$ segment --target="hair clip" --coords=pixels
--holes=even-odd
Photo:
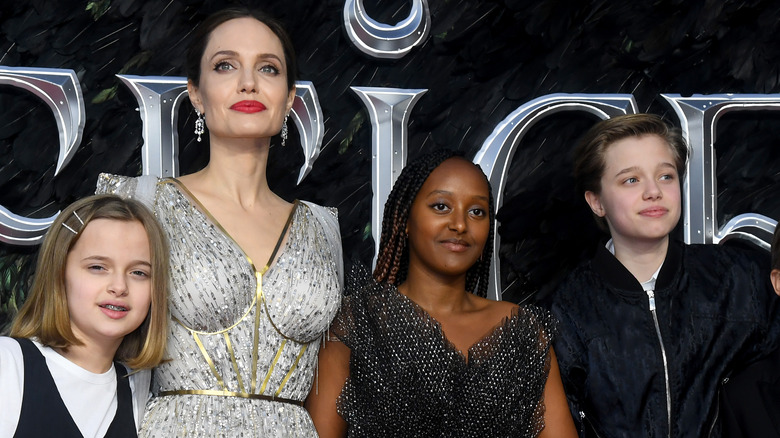
[[[75,235],[78,235],[78,232],[76,231],[68,225],[63,221],[62,225],[70,231]],[[84,222],[76,212],[74,209],[73,214],[81,224],[83,227],[84,223]]]
[[[67,229],[73,233],[74,235],[78,235],[78,232],[77,232],[72,228],[65,223],[63,221],[62,225]]]

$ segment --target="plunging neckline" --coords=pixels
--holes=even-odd
[[[202,203],[182,182],[175,178],[168,178],[166,181],[172,182],[175,188],[192,203],[194,207],[206,217],[206,219],[219,229],[241,252],[249,264],[253,271],[262,275],[271,269],[275,262],[280,248],[283,242],[286,243],[289,229],[300,203],[298,199],[293,200],[293,205],[283,228],[278,238],[275,246],[268,260],[262,269],[258,270],[255,264],[238,242],[233,238],[221,224]]]
[[[446,351],[456,354],[465,366],[476,366],[481,362],[478,360],[476,365],[472,364],[473,360],[472,355],[476,347],[483,345],[492,345],[499,336],[501,331],[510,325],[513,321],[519,317],[520,307],[515,308],[509,316],[502,317],[500,321],[489,329],[484,336],[479,338],[464,351],[457,348],[449,339],[446,335],[440,322],[413,300],[399,291],[397,287],[393,286],[395,293],[399,296],[401,300],[406,302],[416,311],[418,316],[424,320],[432,330],[436,332],[441,339]]]

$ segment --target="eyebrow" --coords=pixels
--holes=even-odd
[[[91,260],[100,261],[110,261],[112,260],[108,257],[99,255],[93,255],[85,257],[81,260],[84,261],[93,261]],[[143,260],[135,260],[130,263],[132,265],[140,264],[145,265],[151,267],[151,262],[150,262]]]
[[[219,56],[228,56],[235,57],[240,56],[238,52],[231,50],[221,50],[212,55],[210,58],[210,61]],[[271,58],[276,60],[283,65],[283,62],[281,58],[275,54],[271,53],[262,53],[257,56],[258,59],[266,59]]]
[[[616,173],[614,177],[618,177],[624,174],[629,173],[635,172],[639,170],[639,166],[633,166],[621,170]],[[656,167],[659,168],[670,168],[676,171],[677,171],[677,169],[675,165],[671,163],[667,162],[662,162]]]
[[[443,190],[433,190],[427,195],[429,196],[435,194],[441,194],[448,195],[452,196],[454,193],[449,191]],[[481,200],[488,201],[490,199],[486,196],[477,195],[473,197]]]

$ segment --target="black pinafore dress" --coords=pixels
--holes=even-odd
[[[24,389],[19,422],[14,437],[25,438],[55,436],[65,438],[84,438],[68,411],[57,389],[56,385],[46,364],[45,358],[30,339],[17,338],[23,354],[24,368]],[[136,427],[133,414],[132,397],[128,377],[122,375],[123,366],[114,361],[114,367],[117,374],[117,408],[115,416],[105,436],[113,438],[137,437]]]

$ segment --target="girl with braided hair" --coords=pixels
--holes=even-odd
[[[306,402],[320,437],[349,436],[567,437],[576,435],[567,405],[551,343],[556,331],[554,320],[549,313],[538,308],[485,299],[492,252],[494,207],[489,183],[480,168],[452,151],[436,151],[410,163],[401,173],[385,205],[379,255],[372,279],[352,279],[341,310],[331,329],[331,337],[321,351],[318,384]]]

